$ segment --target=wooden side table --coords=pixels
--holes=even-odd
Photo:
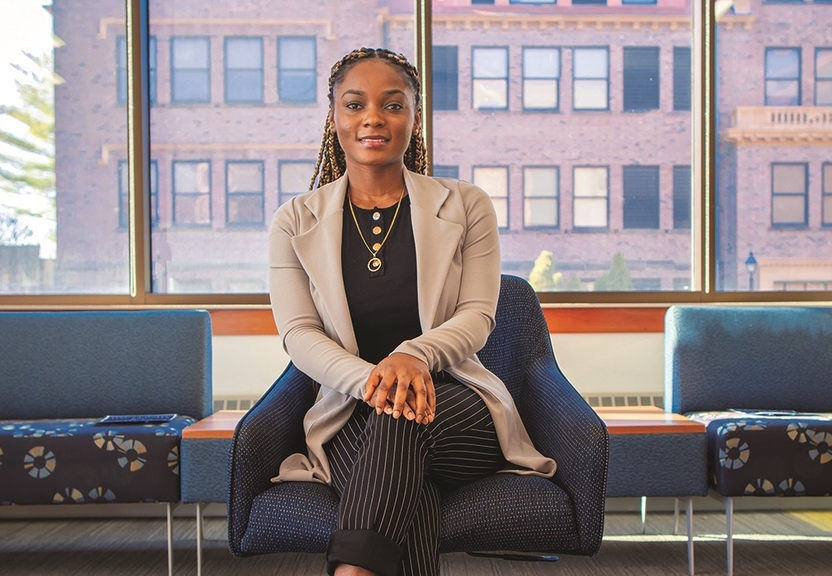
[[[675,513],[677,532],[679,515],[679,498],[686,498],[686,519],[688,543],[688,564],[689,574],[694,574],[693,525],[693,515],[692,496],[707,496],[707,438],[705,426],[682,415],[668,412],[653,406],[632,407],[600,407],[595,409],[607,426],[610,437],[610,456],[607,492],[607,497],[639,496],[641,500],[641,519],[643,532],[646,524],[646,502],[648,496],[671,496],[676,499]]]
[[[228,487],[227,469],[229,448],[238,422],[246,414],[246,410],[223,410],[193,424],[183,430],[182,435],[180,460],[181,464],[182,502],[196,504],[197,576],[201,576],[204,504],[209,503],[225,503],[227,499]]]

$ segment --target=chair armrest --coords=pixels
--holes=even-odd
[[[573,503],[580,540],[580,550],[587,555],[594,555],[600,547],[603,534],[605,497],[609,446],[608,434],[605,424],[568,381],[552,358],[542,357],[528,367],[521,403],[518,407],[523,421],[536,448],[543,454],[556,460],[558,467],[553,481],[565,490]]]
[[[241,555],[240,543],[247,530],[250,511],[254,498],[272,485],[270,479],[276,475],[283,460],[293,453],[305,451],[305,446],[302,422],[305,414],[314,402],[318,387],[311,379],[290,363],[282,374],[262,397],[244,416],[237,425],[232,441],[229,458],[228,534],[230,551],[236,555]]]

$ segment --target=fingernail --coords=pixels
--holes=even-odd
[[[395,418],[399,418],[401,415],[401,411],[397,410],[393,411],[393,417]]]

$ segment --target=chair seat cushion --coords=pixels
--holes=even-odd
[[[722,496],[752,495],[757,496],[824,496],[832,493],[832,414],[744,410],[686,413],[689,418],[703,423],[707,426],[709,472],[711,483]]]
[[[179,469],[179,443],[182,429],[193,423],[194,419],[184,416],[179,416],[163,424],[99,425],[97,419],[73,419],[0,421],[0,504],[20,504],[178,502],[180,494]]]
[[[541,477],[501,473],[478,480],[442,496],[441,552],[510,550],[519,552],[528,551],[540,552],[553,551],[568,553],[579,549],[572,505],[566,493],[552,481]],[[325,553],[330,535],[336,528],[339,499],[331,488],[322,484],[303,482],[286,482],[277,484],[258,494],[253,501],[247,529],[241,541],[241,550],[245,555],[281,552]]]

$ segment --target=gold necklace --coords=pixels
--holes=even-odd
[[[356,228],[363,243],[372,256],[368,262],[367,267],[370,272],[376,272],[380,270],[382,266],[382,261],[377,255],[381,250],[389,236],[395,222],[405,192],[405,188],[403,188],[396,206],[394,214],[389,227],[377,250],[373,251],[365,239],[358,223],[351,199],[349,199],[349,206]]]

